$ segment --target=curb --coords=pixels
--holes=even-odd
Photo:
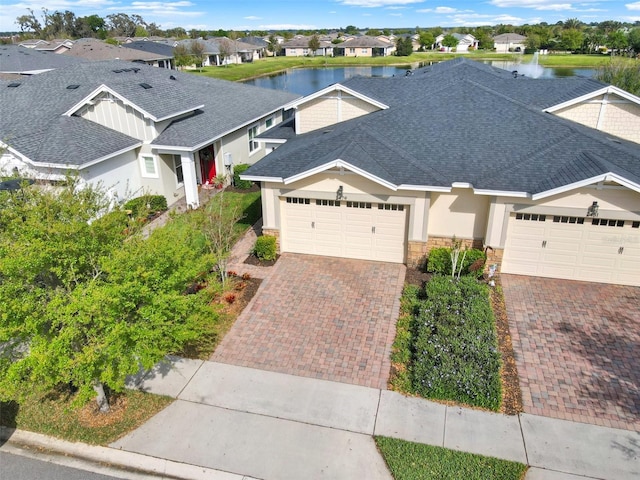
[[[256,480],[251,477],[144,455],[120,450],[108,447],[96,446],[78,442],[71,442],[23,430],[18,430],[0,426],[0,452],[20,455],[74,468],[78,468],[96,473],[116,475],[120,478],[135,480],[149,478],[177,479],[186,480]],[[36,452],[29,451],[29,447],[36,450]]]

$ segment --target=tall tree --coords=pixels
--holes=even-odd
[[[12,196],[1,191],[0,214],[0,376],[0,400],[15,399],[21,390],[48,389],[61,385],[71,385],[78,389],[77,401],[82,402],[96,397],[101,411],[109,408],[105,390],[118,391],[123,390],[126,377],[137,372],[140,367],[150,368],[168,353],[177,351],[184,342],[196,338],[200,331],[198,325],[204,315],[213,315],[203,295],[184,295],[187,288],[200,273],[210,271],[214,261],[205,249],[206,240],[196,225],[185,229],[158,229],[146,240],[138,235],[127,237],[123,234],[128,218],[124,211],[116,211],[96,220],[107,209],[108,197],[98,189],[80,185],[73,179],[68,179],[67,184],[58,190],[31,188]]]
[[[442,45],[450,49],[457,47],[458,43],[458,41],[454,35],[450,34],[446,34],[448,35],[445,35],[442,41]]]
[[[428,31],[424,31],[420,32],[419,37],[420,46],[423,50],[428,49],[432,49],[435,41],[435,38],[432,32]]]
[[[310,51],[312,56],[315,56],[317,51],[320,49],[320,41],[318,36],[314,34],[310,38],[308,43],[308,47]]]

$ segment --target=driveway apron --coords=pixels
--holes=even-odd
[[[532,414],[623,429],[640,431],[640,309],[640,288],[635,287],[511,275],[502,275],[502,283],[513,340],[525,411]]]
[[[296,375],[384,389],[387,384],[390,366],[389,355],[395,332],[395,325],[399,312],[399,300],[404,282],[405,266],[398,264],[294,254],[283,254],[253,299],[240,316],[211,357],[213,361]]]

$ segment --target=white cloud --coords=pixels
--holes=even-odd
[[[521,18],[508,15],[494,15],[488,14],[469,13],[465,14],[456,14],[450,17],[453,25],[460,26],[476,26],[485,25],[508,24],[512,24],[516,25],[526,23],[530,23]]]
[[[151,1],[147,2],[139,1],[135,1],[128,5],[116,4],[116,6],[109,7],[108,10],[116,12],[137,13],[143,16],[169,16],[192,17],[205,15],[205,12],[200,11],[186,10],[187,8],[196,6],[196,4],[190,1],[178,1],[170,2]]]
[[[421,9],[415,10],[419,13],[427,13],[446,14],[451,14],[457,12],[458,12],[458,10],[454,8],[448,7],[437,7],[433,9]]]
[[[571,4],[551,4],[549,5],[545,5],[535,8],[536,10],[545,11],[556,11],[573,10],[573,8]]]
[[[260,20],[261,18],[262,17],[254,16],[247,16],[243,18],[246,20]]]
[[[625,4],[625,7],[629,10],[640,10],[640,1],[633,3]]]
[[[335,11],[331,11],[327,13],[331,14],[337,14],[337,12]]]
[[[338,0],[338,3],[348,6],[355,6],[368,8],[393,6],[413,4],[417,3],[421,3],[425,0]]]
[[[319,28],[315,25],[307,24],[266,24],[264,25],[260,25],[255,29],[260,30],[313,30]]]

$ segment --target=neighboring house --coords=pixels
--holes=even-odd
[[[504,33],[506,34],[501,34],[494,37],[494,48],[497,53],[524,53],[526,46],[525,44],[528,37],[513,33]]]
[[[38,40],[26,40],[18,45],[28,48],[33,48],[37,50],[46,51],[50,51],[54,53],[63,53],[68,50],[72,47],[74,42],[68,39],[55,39],[50,41]]]
[[[378,38],[363,35],[363,36],[348,38],[343,42],[334,46],[334,56],[366,57],[387,56],[392,55],[395,50],[395,45],[393,42],[382,40]]]
[[[123,47],[147,53],[145,63],[162,68],[175,69],[174,54],[172,46],[166,43],[162,43],[151,41],[140,40],[123,44]]]
[[[114,45],[108,44],[101,40],[92,38],[84,38],[76,41],[71,49],[65,52],[63,55],[80,58],[91,61],[122,60],[132,62],[142,63],[154,66],[159,66],[159,61],[165,62],[166,57],[160,56],[155,52],[138,49],[130,48],[120,45]]]
[[[309,42],[312,37],[305,37],[301,36],[282,43],[283,56],[333,56],[333,49],[334,45],[329,41],[319,39],[319,47],[314,53],[309,47]]]
[[[470,60],[457,59],[417,70],[412,76],[385,78],[354,77],[286,105],[295,111],[294,119],[259,137],[273,151],[245,172],[244,179],[262,182],[263,233],[278,236],[280,251],[403,263],[419,265],[432,248],[450,245],[454,236],[466,245],[487,249],[490,264],[497,263],[503,272],[640,286],[640,99],[617,88],[587,78],[528,79]]]
[[[296,95],[121,61],[82,63],[27,78],[20,82],[2,83],[0,87],[0,138],[4,153],[0,160],[0,175],[11,174],[16,167],[23,176],[50,181],[63,180],[68,172],[76,172],[83,182],[95,184],[102,183],[115,200],[121,201],[148,192],[164,195],[170,205],[183,196],[193,209],[199,205],[198,186],[210,183],[217,174],[232,173],[228,164],[254,163],[264,155],[264,147],[255,140],[256,136],[281,122],[283,105],[295,99]]]
[[[249,62],[259,59],[260,47],[245,43],[239,40],[232,40],[225,37],[214,37],[207,39],[192,39],[175,42],[174,47],[180,44],[184,44],[189,51],[193,42],[198,42],[204,47],[202,66],[219,66],[231,64],[237,64]]]
[[[7,74],[32,75],[41,73],[60,68],[65,68],[85,61],[82,59],[69,57],[65,55],[59,55],[49,51],[23,47],[18,45],[0,45],[0,73]]]
[[[450,35],[452,35],[458,40],[458,44],[455,48],[457,53],[467,53],[470,48],[477,49],[479,42],[473,35],[469,34],[464,34],[454,33]],[[438,49],[444,49],[448,51],[450,47],[444,47],[442,44],[443,39],[448,34],[439,34],[435,40],[435,44]]]

